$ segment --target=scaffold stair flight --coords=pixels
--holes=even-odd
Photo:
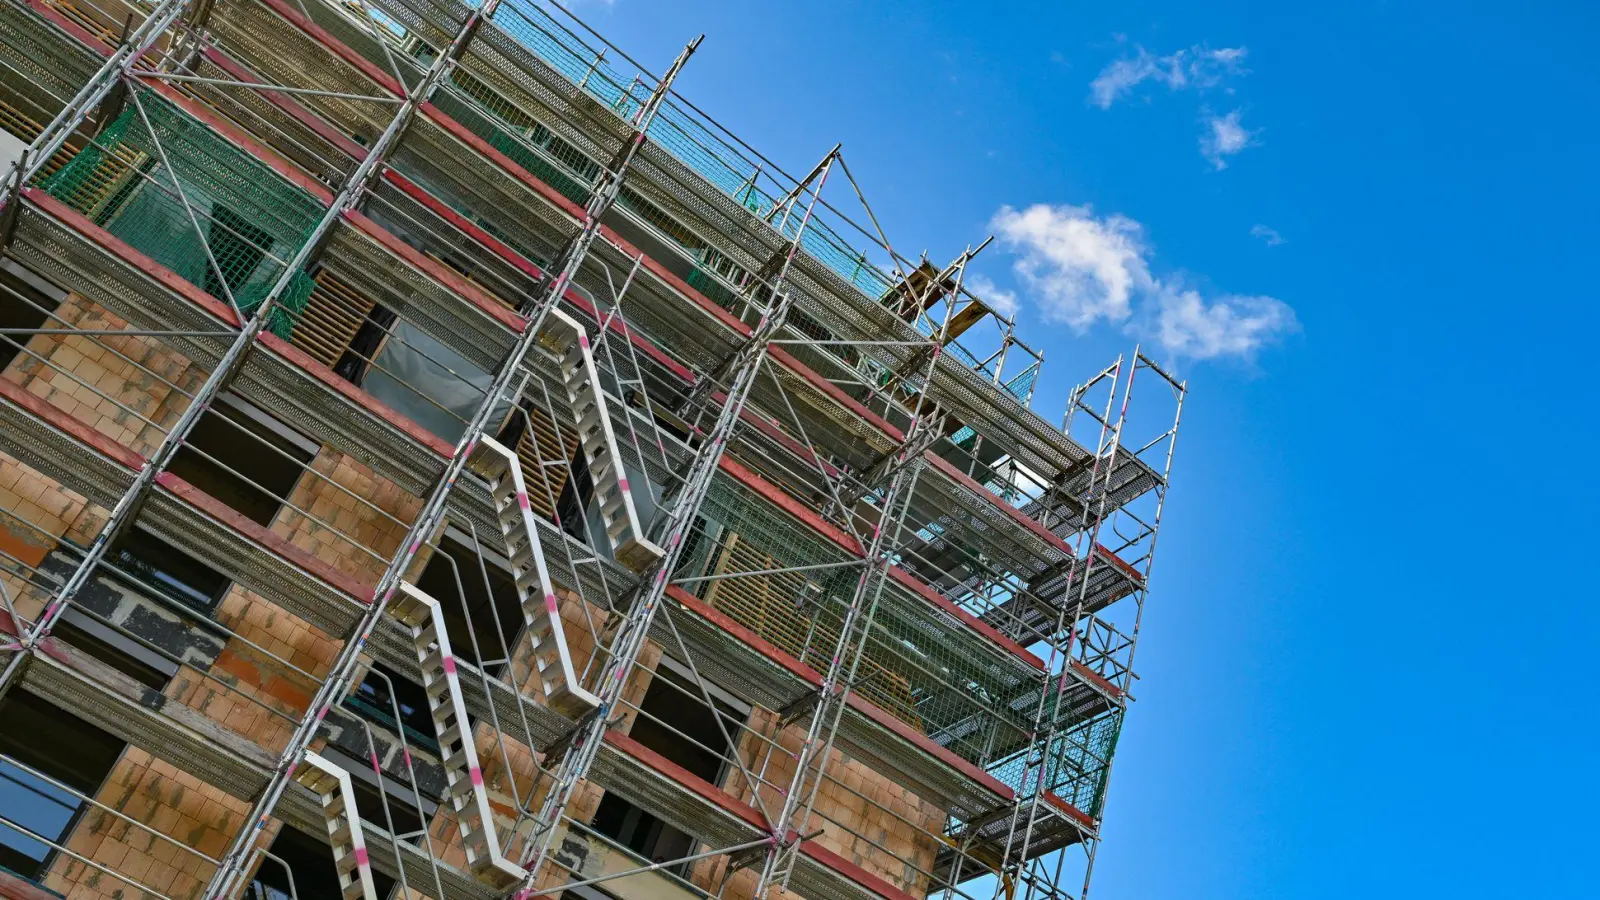
[[[531,643],[531,655],[548,705],[575,719],[599,705],[599,698],[582,687],[564,633],[563,624],[518,458],[511,450],[487,436],[481,440],[478,467],[490,480],[492,496],[524,616],[525,630]]]
[[[635,572],[644,573],[664,555],[664,551],[645,537],[618,449],[587,334],[579,323],[558,310],[552,310],[546,321],[546,334],[561,352],[561,373],[577,427],[579,441],[587,463],[609,543],[617,560]]]
[[[501,855],[482,772],[441,607],[435,599],[403,581],[391,607],[393,614],[410,629],[447,778],[446,800],[456,814],[470,871],[478,880],[502,890],[520,881],[527,873]]]
[[[307,752],[294,778],[319,798],[325,818],[343,900],[378,900],[373,880],[360,819],[356,813],[356,801],[349,775],[344,769],[313,752]]]

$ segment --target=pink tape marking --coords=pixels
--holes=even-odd
[[[629,484],[627,478],[619,478],[618,483],[621,490],[625,491],[629,490]]]
[[[363,846],[354,849],[354,854],[358,867],[367,867],[369,864],[368,850]]]
[[[442,660],[442,667],[447,674],[456,674],[456,665],[453,656],[445,656]]]
[[[477,787],[483,787],[484,781],[480,768],[475,766],[469,768],[469,778],[472,784]]]
[[[589,343],[586,334],[580,333],[578,336],[578,340],[581,347],[586,350],[589,349]]]
[[[519,507],[522,511],[526,512],[530,510],[530,502],[527,493],[524,491],[519,491],[516,496]]]
[[[553,615],[558,615],[558,606],[555,594],[545,594],[545,602],[548,612]]]

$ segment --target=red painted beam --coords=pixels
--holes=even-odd
[[[109,459],[131,470],[138,471],[144,464],[144,457],[84,423],[57,406],[48,402],[9,379],[0,378],[0,397],[13,404],[24,409],[31,415]],[[63,335],[71,335],[70,331],[63,329]]]
[[[765,832],[771,827],[759,811],[646,747],[630,737],[617,731],[608,730],[602,739],[612,747],[689,791],[736,816],[758,830]],[[825,867],[887,900],[917,900],[883,879],[848,861],[814,841],[804,841],[801,847],[803,853]]]
[[[219,116],[209,107],[176,90],[167,82],[156,80],[145,80],[146,85],[189,115],[202,122],[242,152],[265,165],[281,177],[313,196],[325,207],[331,204],[334,196],[327,186],[289,162],[276,151],[256,141],[254,137]]]
[[[358,54],[283,0],[260,0],[261,3],[330,51],[345,63],[358,70],[380,88],[395,97],[403,97],[405,92],[392,76]]]
[[[26,4],[35,12],[78,40],[92,51],[102,56],[110,56],[112,48],[103,43],[101,39],[64,16],[56,10],[37,0],[25,0]]]
[[[1053,806],[1090,829],[1094,828],[1094,822],[1093,818],[1064,800],[1052,792],[1047,791],[1043,795],[1044,801]]]
[[[230,327],[238,328],[241,322],[231,308],[119,239],[45,192],[33,187],[25,187],[22,192],[25,198],[78,233],[95,245],[156,281],[168,290],[186,299]]]
[[[828,849],[815,840],[803,842],[801,846],[802,853],[829,869],[858,884],[886,900],[922,900],[902,890],[882,878],[847,860],[838,854]]]
[[[92,242],[231,327],[238,327],[238,319],[229,307],[118,239],[47,194],[34,188],[24,188],[24,196]],[[440,456],[448,459],[454,447],[333,372],[286,341],[266,331],[259,336],[260,342],[290,363],[304,370],[311,376],[395,427]]]
[[[288,342],[269,332],[263,332],[259,339],[261,343],[293,365],[305,371],[315,379],[394,427],[442,458],[448,459],[454,452],[453,446],[347,380],[336,375],[333,371]]]
[[[770,828],[770,823],[753,807],[737,799],[726,791],[706,781],[619,731],[607,730],[602,740],[622,753],[716,806],[732,814],[754,828],[764,832]]]
[[[826,521],[782,490],[725,455],[720,464],[721,470],[847,552],[859,558],[864,550],[856,539]],[[975,616],[951,602],[938,591],[898,566],[890,566],[890,576],[942,611],[958,620],[1002,649],[1036,669],[1042,670],[1046,667],[1041,659]]]
[[[951,602],[938,591],[898,566],[890,566],[889,573],[892,578],[943,611],[961,621],[974,630],[1022,661],[1042,671],[1046,667],[1041,659],[1014,641]]]
[[[461,297],[518,335],[527,329],[527,320],[509,309],[502,303],[449,267],[423,254],[399,239],[360,212],[348,209],[342,215],[354,228],[374,241],[390,253]]]
[[[891,731],[923,752],[956,770],[993,793],[1002,802],[1009,801],[1013,795],[1012,790],[987,772],[936,743],[904,722],[852,692],[847,699],[847,704],[877,724]],[[823,676],[812,667],[795,658],[758,634],[675,585],[669,585],[667,592],[672,599],[698,616],[710,622],[781,667],[813,686],[821,686]]]
[[[268,548],[281,557],[365,603],[371,603],[372,588],[303,551],[254,521],[249,519],[170,472],[162,472],[156,480],[176,496]],[[100,454],[135,472],[145,465],[144,457],[83,424],[63,410],[45,401],[6,379],[0,379],[0,397],[26,409],[41,420]]]
[[[406,176],[393,169],[385,169],[384,178],[404,193],[489,250],[504,261],[532,279],[543,278],[543,269],[442,202]],[[637,349],[673,373],[687,384],[691,384],[696,380],[694,374],[647,339],[627,327],[620,317],[613,317],[608,327],[610,331],[626,339]],[[605,319],[586,298],[569,288],[565,296],[566,301],[598,322]]]

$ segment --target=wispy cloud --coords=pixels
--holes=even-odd
[[[1005,205],[994,215],[991,226],[1016,256],[1014,271],[1020,283],[1034,293],[1043,319],[1069,325],[1082,333],[1100,321],[1156,341],[1171,354],[1202,360],[1227,356],[1247,358],[1299,326],[1290,306],[1272,297],[1225,294],[1209,300],[1176,277],[1158,277],[1153,273],[1143,225],[1123,215],[1098,216],[1087,206],[1036,204],[1020,210]]]
[[[1147,82],[1165,85],[1170,91],[1214,88],[1227,76],[1246,73],[1242,65],[1247,53],[1246,47],[1212,49],[1200,44],[1165,56],[1153,54],[1141,46],[1136,45],[1134,54],[1114,61],[1101,70],[1090,84],[1089,102],[1103,109],[1109,109],[1117,100],[1132,95],[1137,87]]]
[[[987,277],[978,272],[965,277],[963,286],[985,302],[990,308],[1003,317],[1014,315],[1018,310],[1019,306],[1017,298],[1014,292],[1002,288]]]
[[[1258,132],[1246,129],[1241,123],[1241,110],[1235,110],[1224,116],[1209,115],[1206,120],[1206,130],[1200,138],[1201,153],[1219,171],[1227,168],[1227,157],[1234,155],[1255,144]]]
[[[1261,240],[1269,246],[1277,246],[1286,243],[1286,239],[1275,229],[1261,224],[1255,224],[1250,230],[1250,235]]]

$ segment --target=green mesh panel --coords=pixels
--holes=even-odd
[[[1055,684],[997,649],[986,639],[963,626],[893,579],[886,581],[869,628],[864,628],[866,643],[864,666],[903,683],[900,705],[890,710],[943,746],[980,766],[1006,757],[1030,742],[1041,690],[1047,690],[1045,721],[1070,718],[1070,709],[1057,710]],[[731,479],[717,476],[701,509],[702,515],[754,547],[776,569],[839,562],[850,558],[844,551]],[[824,632],[837,635],[861,570],[847,568],[809,573],[813,595],[803,614]],[[827,667],[833,646],[807,649],[803,661],[818,667]],[[698,549],[696,566],[706,565],[705,547]]]
[[[259,306],[283,273],[283,267],[307,241],[325,212],[320,202],[152,92],[142,91],[139,96],[150,127],[132,104],[68,164],[39,183],[44,190],[145,255],[216,298],[225,300],[229,291],[246,314]],[[286,337],[290,315],[306,305],[310,279],[297,275],[284,299],[288,309],[274,314],[271,329]],[[203,242],[177,193],[180,189],[205,235]],[[214,268],[207,259],[206,245],[217,262]],[[171,170],[160,163],[163,150]]]
[[[1021,750],[987,769],[992,776],[1020,793],[1031,794],[1043,779],[1045,789],[1091,817],[1098,818],[1103,804],[1107,778],[1120,731],[1122,716],[1121,711],[1112,711],[1095,718],[1059,729],[1041,755],[1031,747]]]

